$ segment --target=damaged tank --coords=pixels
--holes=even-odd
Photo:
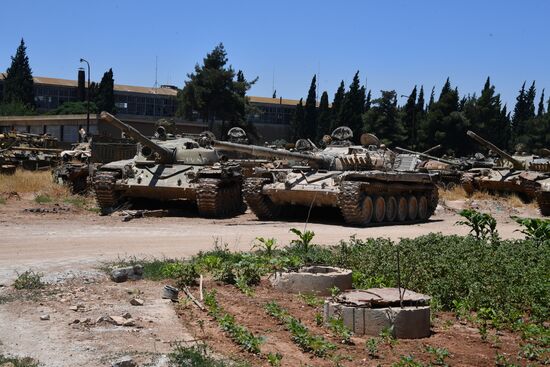
[[[52,136],[18,132],[0,133],[0,173],[5,173],[9,174],[14,173],[16,168],[20,167],[27,170],[47,170],[56,165],[59,160],[59,155],[62,150],[59,147],[59,141]]]
[[[502,150],[490,142],[480,137],[472,131],[468,131],[467,135],[483,146],[487,148],[500,157],[493,168],[475,168],[471,169],[464,174],[462,178],[462,185],[466,192],[471,194],[475,191],[482,190],[501,193],[515,193],[529,201],[536,200],[542,216],[550,216],[550,159],[532,155],[511,155]]]
[[[164,202],[176,200],[186,200],[196,203],[200,215],[206,217],[227,217],[239,214],[245,208],[241,194],[242,182],[241,170],[238,165],[226,162],[213,148],[206,144],[200,144],[195,140],[183,137],[179,138],[167,139],[164,130],[161,126],[155,139],[148,139],[135,129],[106,112],[101,112],[101,120],[123,131],[125,135],[138,142],[137,155],[132,159],[116,161],[101,166],[94,174],[92,179],[98,204],[103,213],[109,213],[123,200],[129,200],[139,198],[158,200]]]
[[[280,151],[262,147],[241,145],[227,142],[214,142],[215,147],[247,153],[266,158],[279,158],[304,164],[280,169],[257,169],[254,176],[246,178],[243,190],[243,194],[249,207],[260,220],[277,219],[283,206],[298,205],[307,207],[318,206],[338,207],[348,225],[365,226],[371,223],[384,224],[426,221],[435,211],[439,198],[433,174],[395,170],[396,154],[380,144],[377,138],[370,134],[362,141],[363,145],[353,145],[350,141],[352,134],[350,128],[340,127],[333,132],[331,143],[324,149],[317,152],[307,153]]]

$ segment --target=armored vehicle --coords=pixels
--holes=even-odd
[[[61,150],[57,148],[59,142],[54,138],[48,135],[41,135],[17,132],[0,133],[0,164],[0,172],[14,173],[16,167],[20,167],[28,170],[35,170],[48,169],[57,164]]]
[[[510,155],[486,140],[469,130],[466,134],[483,146],[489,149],[500,157],[493,168],[473,168],[464,174],[462,180],[462,184],[466,192],[470,194],[477,190],[484,190],[503,193],[515,193],[527,200],[536,200],[542,215],[550,216],[550,159],[531,155]]]
[[[116,161],[103,165],[93,175],[93,185],[98,203],[103,213],[109,213],[121,200],[139,198],[168,201],[185,199],[196,203],[200,216],[211,217],[233,216],[243,211],[244,205],[241,192],[242,184],[241,170],[238,165],[225,162],[211,146],[202,146],[195,140],[187,138],[178,138],[163,140],[164,134],[160,133],[158,139],[149,139],[132,127],[105,112],[101,112],[101,119],[107,123],[122,130],[126,136],[138,142],[137,155],[132,159]]]
[[[438,200],[438,194],[433,175],[426,173],[399,171],[394,170],[396,154],[378,143],[377,139],[373,136],[365,142],[367,146],[353,146],[349,139],[352,135],[351,130],[339,128],[332,135],[331,144],[321,151],[309,154],[296,152],[280,151],[262,147],[243,145],[225,142],[214,142],[214,146],[247,153],[267,158],[274,157],[305,164],[281,169],[257,169],[253,177],[246,178],[243,191],[245,199],[249,207],[259,219],[268,220],[277,218],[282,207],[290,205],[335,207],[340,210],[346,223],[356,226],[365,226],[372,222],[377,223],[414,222],[425,221],[434,213]]]

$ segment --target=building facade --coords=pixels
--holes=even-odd
[[[200,120],[192,121],[174,117],[177,109],[177,95],[178,91],[176,87],[163,85],[159,88],[152,88],[114,84],[114,96],[117,115],[120,119],[129,123],[147,135],[153,134],[155,122],[162,118],[174,119],[178,131],[192,133],[200,132],[209,128],[208,123]],[[298,101],[280,98],[271,98],[251,96],[249,100],[252,107],[248,117],[248,122],[254,125],[260,140],[289,139],[291,119]],[[85,100],[84,73],[81,69],[76,80],[42,77],[34,77],[35,99],[36,110],[40,113],[44,113],[54,110],[66,102],[72,102]],[[67,142],[75,142],[78,138],[77,132],[81,125],[75,125],[75,121],[81,121],[80,117],[69,119],[58,116],[45,116],[41,115],[30,118],[5,117],[0,119],[0,132],[12,129],[35,133],[49,133],[61,140]],[[97,124],[90,124],[90,133],[98,133]],[[3,74],[0,74],[0,101],[3,88]],[[220,126],[216,123],[214,127],[214,133],[219,132]],[[25,126],[24,121],[33,121]]]

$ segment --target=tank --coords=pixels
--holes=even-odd
[[[16,167],[20,167],[27,170],[47,170],[58,163],[61,150],[57,148],[59,144],[58,140],[50,136],[17,132],[0,133],[0,172],[9,173],[13,173]]]
[[[239,166],[226,161],[210,146],[189,138],[181,137],[166,138],[161,130],[156,138],[149,139],[135,129],[108,113],[102,111],[100,118],[106,123],[123,131],[125,135],[137,142],[137,154],[131,159],[116,161],[103,165],[94,173],[92,181],[99,207],[103,213],[109,213],[124,200],[141,199],[152,199],[164,202],[186,200],[197,204],[199,215],[205,217],[227,217],[241,213],[244,208],[241,190],[242,186],[241,170]]]
[[[467,135],[483,146],[499,156],[499,158],[493,167],[489,168],[475,168],[471,169],[464,174],[462,178],[462,185],[468,194],[470,194],[477,190],[484,190],[492,192],[507,193],[516,193],[521,197],[528,201],[536,200],[542,216],[550,216],[550,159],[532,155],[511,155],[502,150],[490,142],[480,137],[472,131],[468,131]]]
[[[284,159],[295,163],[293,167],[277,169],[257,169],[253,177],[246,178],[243,190],[244,197],[249,207],[260,220],[275,220],[279,215],[282,207],[298,205],[308,207],[334,207],[339,209],[346,223],[355,226],[366,226],[372,223],[385,224],[394,224],[426,221],[434,213],[438,200],[437,188],[433,174],[410,171],[399,171],[395,170],[396,154],[378,143],[378,139],[365,139],[368,146],[357,146],[351,144],[351,130],[338,128],[333,134],[330,144],[324,149],[315,152],[305,153],[274,150],[269,148],[236,144],[227,142],[214,142],[215,147],[247,153],[259,157]]]

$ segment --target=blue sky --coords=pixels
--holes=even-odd
[[[155,83],[155,57],[158,57],[158,79],[160,84],[183,85],[187,74],[218,42],[223,42],[228,52],[230,63],[251,78],[260,77],[250,95],[271,96],[274,75],[278,95],[288,98],[305,97],[313,74],[320,72],[320,89],[328,91],[331,100],[341,79],[348,85],[357,69],[376,97],[381,89],[395,89],[399,95],[409,93],[415,84],[424,84],[427,93],[435,85],[437,94],[448,75],[461,94],[479,92],[488,75],[510,108],[524,80],[537,82],[537,90],[548,88],[546,95],[550,96],[550,26],[550,0],[407,1],[259,1],[147,1],[113,0],[83,2],[78,0],[42,1],[19,0],[3,2],[0,26],[0,70],[5,71],[21,37],[25,38],[34,75],[75,79],[80,57],[89,59],[92,69],[92,79],[98,79],[109,67],[113,68],[116,83],[149,86]]]

